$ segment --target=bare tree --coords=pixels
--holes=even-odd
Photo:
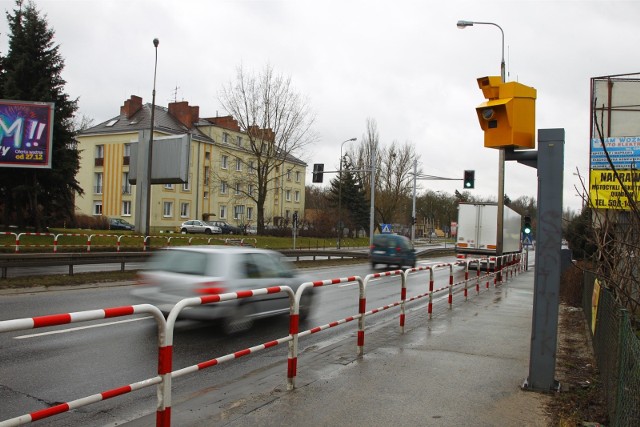
[[[640,272],[637,261],[640,256],[640,212],[638,208],[640,174],[635,171],[618,171],[609,154],[601,126],[603,120],[594,114],[594,124],[612,175],[622,191],[613,201],[616,208],[600,208],[595,205],[598,199],[598,182],[592,185],[595,195],[594,199],[588,196],[591,188],[588,188],[583,177],[579,176],[582,188],[576,188],[583,198],[583,203],[589,208],[583,210],[582,215],[568,225],[568,235],[572,249],[576,252],[576,246],[585,246],[593,249],[584,252],[587,257],[593,252],[592,263],[584,268],[593,269],[601,284],[611,290],[619,304],[629,310],[633,316],[640,319]],[[583,224],[582,228],[576,228]]]
[[[258,74],[245,72],[242,66],[237,67],[236,80],[225,86],[221,91],[219,97],[221,104],[232,117],[236,119],[242,132],[246,133],[250,150],[256,162],[253,166],[254,173],[247,176],[253,181],[255,192],[246,195],[256,202],[257,210],[257,226],[259,234],[263,232],[265,223],[265,204],[270,186],[278,183],[284,173],[283,165],[308,145],[316,141],[317,137],[312,129],[315,118],[310,109],[307,99],[295,91],[290,78],[275,73],[272,66],[268,65]]]
[[[355,149],[354,153],[348,153],[356,162],[356,170],[360,171],[359,181],[363,183],[369,198],[371,185],[371,159],[375,153],[375,207],[376,219],[379,223],[408,222],[411,213],[410,208],[413,184],[413,170],[414,160],[418,159],[414,146],[408,142],[402,145],[395,140],[389,147],[382,148],[380,144],[376,121],[370,117],[367,121],[367,129],[360,143]]]

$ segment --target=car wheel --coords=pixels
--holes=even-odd
[[[211,229],[207,228],[206,230],[205,228],[205,234],[212,234],[212,233]]]
[[[182,234],[187,234],[188,232],[189,231],[185,228],[182,228],[181,231]]]
[[[305,322],[310,316],[313,304],[313,295],[308,292],[302,294],[300,302],[299,313],[299,322]]]
[[[253,325],[253,316],[252,318],[253,311],[250,304],[239,304],[231,315],[223,319],[222,326],[223,332],[227,335],[235,335],[249,330]]]

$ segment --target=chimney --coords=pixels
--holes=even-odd
[[[131,98],[125,101],[123,106],[121,106],[120,115],[125,115],[127,119],[129,119],[142,108],[142,98],[131,94]]]
[[[185,126],[188,128],[191,128],[195,122],[199,120],[199,106],[189,106],[187,101],[182,101],[180,102],[169,103],[168,108],[169,114],[173,116]]]
[[[216,117],[210,118],[205,119],[214,125],[230,130],[240,132],[240,128],[237,121],[233,117],[229,115],[229,116]]]
[[[270,128],[262,129],[255,125],[251,125],[253,126],[249,126],[248,133],[254,137],[264,141],[273,142],[275,141],[275,134]]]

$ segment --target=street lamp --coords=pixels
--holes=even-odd
[[[154,121],[156,86],[157,56],[157,50],[159,43],[158,38],[154,38],[153,43],[155,50],[154,77],[153,81],[152,100],[150,123],[150,132],[148,150],[147,177],[147,190],[146,207],[147,213],[145,233],[146,237],[150,235],[151,209],[151,195],[152,163],[153,140],[154,126]]]
[[[342,188],[342,179],[343,151],[343,147],[345,143],[349,142],[353,142],[357,140],[357,138],[353,138],[346,140],[341,143],[340,157],[339,178],[339,209],[338,228],[338,232],[337,249],[341,249],[341,237],[343,229],[341,220]]]
[[[504,193],[505,159],[505,148],[499,148],[498,190],[497,217],[496,256],[501,256],[503,252],[503,239]],[[502,38],[501,71],[501,77],[502,83],[506,83],[504,52],[504,33],[502,28],[497,24],[490,22],[483,22],[459,20],[457,23],[457,27],[462,30],[475,24],[482,25],[491,25],[496,27],[500,30]]]
[[[502,38],[502,44],[501,65],[501,77],[503,84],[506,80],[505,75],[505,70],[504,47],[504,33],[502,28],[497,24],[490,22],[483,22],[471,21],[459,20],[457,23],[457,27],[460,29],[464,29],[471,26],[475,24],[482,25],[492,25],[496,27],[500,30]]]

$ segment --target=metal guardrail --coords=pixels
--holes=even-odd
[[[125,264],[133,262],[143,262],[149,259],[151,252],[102,252],[98,253],[45,253],[13,254],[0,254],[0,267],[2,274],[2,279],[7,279],[7,272],[9,268],[47,267],[56,266],[69,266],[69,275],[73,275],[73,267],[76,265],[99,264],[112,264],[117,263],[121,264],[121,271],[125,271]]]
[[[107,252],[51,253],[34,253],[0,254],[0,262],[1,278],[6,280],[8,268],[48,267],[57,266],[69,266],[69,276],[74,274],[73,269],[75,265],[100,264],[121,264],[121,271],[125,271],[125,263],[137,263],[147,261],[152,252]],[[335,259],[343,259],[347,258],[366,259],[370,256],[368,250],[359,251],[329,250],[279,250],[285,257],[295,258],[297,262],[302,258],[310,258],[315,262],[318,258]],[[429,248],[417,252],[417,257],[454,254],[454,248]]]

